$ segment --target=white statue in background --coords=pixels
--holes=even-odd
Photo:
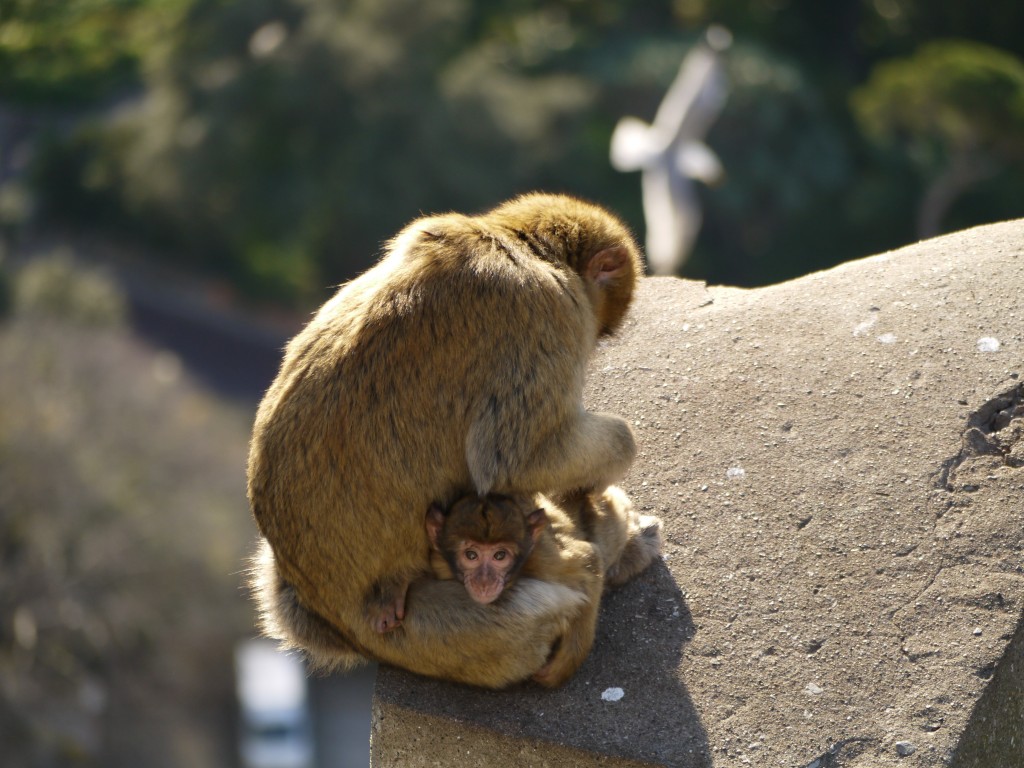
[[[729,89],[719,54],[731,45],[732,34],[718,25],[708,28],[703,40],[686,55],[675,78],[658,109],[651,126],[634,117],[622,117],[613,132],[610,151],[611,164],[621,172],[641,170],[643,203],[646,226],[646,256],[653,274],[673,274],[682,265],[692,248],[701,224],[702,215],[693,180],[711,184],[721,178],[723,171],[720,161],[703,140],[724,104]]]

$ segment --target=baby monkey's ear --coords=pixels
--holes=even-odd
[[[439,540],[441,532],[445,524],[446,516],[443,508],[438,503],[434,502],[429,507],[426,517],[426,528],[432,548],[437,551],[441,551]]]
[[[526,520],[534,545],[547,525],[548,521],[544,508],[537,508],[528,515]]]

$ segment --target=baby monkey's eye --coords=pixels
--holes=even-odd
[[[474,561],[478,559],[478,553],[474,550],[466,549],[463,554],[467,560]]]
[[[497,550],[494,554],[494,559],[498,561],[504,560],[508,555],[507,550]]]

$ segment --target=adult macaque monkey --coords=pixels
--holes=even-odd
[[[472,599],[481,604],[493,603],[520,575],[583,589],[589,597],[580,612],[580,617],[560,640],[560,653],[532,677],[545,685],[559,685],[577,669],[591,649],[596,628],[600,596],[605,587],[621,585],[647,568],[661,554],[661,522],[657,517],[637,515],[622,489],[612,486],[601,495],[578,492],[563,499],[561,507],[540,495],[464,495],[446,511],[434,504],[427,513],[426,526],[432,549],[431,564],[435,577],[461,581]]]
[[[598,339],[620,326],[643,266],[627,228],[603,209],[569,197],[537,194],[520,197],[478,217],[452,214],[423,218],[404,228],[375,267],[341,288],[288,345],[280,371],[257,411],[249,458],[248,491],[253,514],[266,542],[256,559],[254,583],[268,633],[306,651],[315,665],[344,668],[370,657],[424,674],[497,688],[529,677],[542,668],[587,601],[587,586],[522,579],[499,606],[480,606],[454,581],[423,580],[405,587],[430,568],[422,513],[437,499],[447,504],[468,487],[480,493],[600,491],[623,476],[636,453],[632,433],[623,418],[584,410],[581,401],[586,366]],[[383,633],[377,629],[392,616],[402,620],[401,628]]]

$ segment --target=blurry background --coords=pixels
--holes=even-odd
[[[608,163],[609,138],[618,118],[629,113],[649,122],[683,57],[711,22],[730,28],[735,42],[723,56],[732,90],[706,140],[726,169],[721,184],[699,188],[705,223],[683,273],[712,282],[751,286],[774,282],[946,231],[1024,214],[1024,5],[1017,0],[649,0],[88,0],[0,0],[0,742],[5,766],[222,766],[236,763],[231,648],[254,631],[240,584],[254,531],[244,498],[244,463],[253,407],[273,375],[283,341],[336,284],[367,268],[388,236],[418,214],[450,209],[478,212],[517,192],[539,188],[581,195],[612,207],[643,236],[639,176],[615,173]],[[364,741],[351,752],[365,762]]]

